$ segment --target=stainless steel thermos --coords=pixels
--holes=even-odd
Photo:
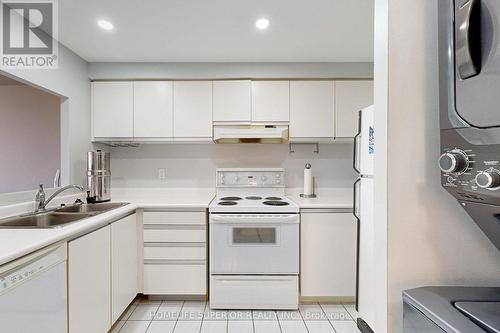
[[[103,202],[111,200],[111,181],[110,158],[110,153],[99,150],[95,151],[89,151],[87,154],[87,178],[88,200],[94,202]]]

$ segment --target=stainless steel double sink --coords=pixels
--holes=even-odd
[[[83,219],[101,214],[106,212],[130,204],[123,202],[118,202],[114,203],[77,204],[68,206],[63,206],[53,210],[11,217],[4,219],[0,219],[0,228],[5,229],[32,229],[55,228],[61,227],[73,222],[76,222]]]

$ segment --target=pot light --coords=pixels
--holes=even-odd
[[[107,31],[110,31],[114,29],[114,27],[112,23],[106,20],[98,20],[97,23],[100,28]]]
[[[255,22],[255,26],[260,30],[264,30],[268,28],[270,23],[268,19],[264,18],[260,18]]]

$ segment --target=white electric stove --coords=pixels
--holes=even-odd
[[[214,309],[298,309],[299,239],[299,207],[285,196],[284,170],[280,168],[271,169],[216,169],[217,196],[209,206],[210,270],[210,307]]]

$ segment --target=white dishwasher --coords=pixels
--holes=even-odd
[[[2,332],[17,333],[67,333],[67,244],[64,243],[41,250],[0,267],[0,323]]]

